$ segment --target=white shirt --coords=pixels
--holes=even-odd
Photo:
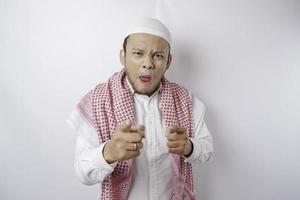
[[[133,176],[131,188],[129,192],[129,200],[143,199],[156,200],[169,200],[171,192],[170,184],[172,168],[170,154],[167,149],[165,133],[166,128],[162,120],[161,113],[159,109],[160,93],[160,88],[151,96],[134,93],[134,111],[136,124],[144,124],[145,128],[145,137],[143,140],[143,148],[140,155],[134,159],[133,170]],[[102,152],[105,143],[99,144],[97,133],[93,126],[82,116],[79,110],[75,109],[71,114],[67,120],[68,124],[78,133],[76,146],[74,167],[75,171],[81,182],[87,185],[91,185],[102,182],[114,169],[117,163],[109,164],[104,160]],[[197,98],[194,95],[192,101],[193,116],[195,124],[194,137],[190,139],[193,144],[193,152],[190,157],[185,159],[186,162],[195,163],[201,163],[208,162],[212,156],[213,151],[212,138],[204,121],[205,107],[203,103]]]

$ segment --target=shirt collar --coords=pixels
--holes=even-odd
[[[136,90],[135,92],[130,82],[129,81],[127,75],[126,77],[126,81],[129,86],[130,90],[134,96],[134,94],[137,94],[139,93],[136,93]],[[160,81],[160,84],[158,88],[150,97],[151,97],[157,94],[158,92],[160,95],[162,88],[162,84]],[[143,95],[141,94],[139,94],[139,95]]]

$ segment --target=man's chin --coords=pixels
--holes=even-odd
[[[155,89],[137,89],[136,92],[137,93],[139,94],[151,96],[155,91]]]

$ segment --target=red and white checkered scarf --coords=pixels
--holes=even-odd
[[[98,85],[85,96],[77,106],[88,121],[96,128],[98,134],[99,142],[102,143],[112,138],[115,129],[118,124],[130,118],[134,122],[134,118],[133,95],[126,81],[126,72],[124,69],[120,72],[115,74],[109,79],[107,83],[103,83]],[[162,82],[162,86],[160,108],[166,127],[172,126],[174,127],[178,126],[186,128],[190,137],[193,137],[192,98],[188,90],[174,83],[170,82],[163,77]],[[106,178],[102,185],[102,195],[101,199],[105,200],[109,199],[118,200],[124,200],[128,198],[128,193],[130,188],[132,177],[132,159],[125,161],[118,161],[117,165],[111,175]],[[171,200],[190,200],[195,199],[194,194],[192,167],[190,163],[184,162],[184,158],[175,154],[170,154],[172,162]]]

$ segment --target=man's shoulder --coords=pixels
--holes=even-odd
[[[204,103],[199,97],[192,93],[191,92],[192,100],[192,104],[194,111],[195,109],[200,111],[202,112],[205,112],[206,108],[205,104]]]
[[[182,85],[175,82],[168,81],[170,85],[172,88],[172,89],[185,91],[185,92],[189,94],[192,99],[193,103],[197,104],[199,107],[203,107],[205,106],[202,100],[190,90],[185,86]]]
[[[122,71],[115,72],[110,76],[106,82],[101,82],[97,84],[96,85],[92,90],[95,92],[102,92],[104,88],[105,89],[115,89],[113,88],[118,87],[119,82],[124,79],[124,77],[126,74],[124,69],[120,70]]]
[[[175,82],[169,81],[167,79],[167,82],[169,85],[172,91],[176,91],[174,92],[180,95],[183,93],[191,97],[191,93],[189,89],[186,87]]]
[[[90,90],[94,92],[101,91],[102,91],[102,90],[107,84],[107,82],[102,82],[97,84]]]

